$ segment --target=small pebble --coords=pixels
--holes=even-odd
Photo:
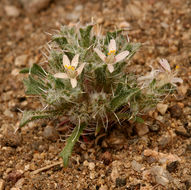
[[[182,114],[182,110],[178,104],[175,105],[169,108],[170,114],[171,112],[171,117],[176,118],[178,119],[178,117],[179,119]]]
[[[126,178],[116,178],[115,185],[116,183],[116,187],[122,187],[126,185]]]
[[[24,54],[23,55],[17,56],[15,60],[15,66],[19,67],[26,66],[27,61],[28,57],[28,55]]]
[[[14,131],[16,130],[12,127],[8,126],[4,129],[3,134],[3,141],[2,141],[4,145],[8,146],[15,147],[19,146],[21,144],[22,140],[21,134],[17,132]]]
[[[32,13],[36,13],[48,7],[48,4],[49,6],[51,0],[29,0],[31,1],[27,0],[20,0],[22,4],[26,11],[32,14]],[[29,10],[31,11],[28,11]]]
[[[90,170],[94,170],[95,166],[96,165],[92,162],[90,162],[88,166]]]
[[[2,179],[0,179],[0,190],[4,190],[5,185],[5,181]]]
[[[142,123],[137,123],[135,127],[136,131],[139,137],[140,135],[140,137],[143,136],[149,132],[149,130],[148,126]]]
[[[158,143],[161,148],[164,148],[171,142],[172,138],[168,135],[163,135],[158,139]]]
[[[166,113],[168,106],[167,104],[158,103],[157,106],[157,110],[163,115]]]
[[[105,152],[101,155],[101,161],[102,159],[105,165],[109,165],[112,161],[112,156],[110,152],[107,151]]]
[[[167,170],[166,171],[163,167],[159,166],[155,166],[151,168],[150,171],[151,174],[154,178],[156,183],[164,186],[168,185],[170,177],[170,175]]]
[[[6,109],[3,113],[5,116],[13,118],[14,116],[12,112],[8,109]]]
[[[156,123],[154,124],[149,125],[149,127],[150,131],[154,132],[158,132],[160,129],[160,125]]]
[[[131,163],[133,170],[138,171],[136,172],[140,172],[143,167],[143,166],[134,160],[131,162]]]
[[[188,146],[187,144],[186,151],[191,152],[191,144],[189,144]]]
[[[171,173],[171,172],[175,172],[175,171],[177,168],[179,164],[179,162],[177,161],[173,161],[175,162],[168,163],[166,167],[167,170]]]
[[[4,7],[5,11],[7,16],[12,17],[18,17],[20,14],[20,12],[18,8],[14,6],[10,5],[8,5]]]
[[[7,177],[8,182],[9,181],[13,181],[11,182],[15,183],[22,177],[23,173],[23,171],[21,170],[17,170],[10,172]]]
[[[100,185],[102,186],[98,189],[101,190],[108,190],[108,187],[105,185]]]
[[[59,135],[55,128],[51,126],[46,126],[43,132],[43,136],[47,139],[51,141],[56,141],[59,137]]]

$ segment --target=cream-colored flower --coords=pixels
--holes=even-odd
[[[116,51],[116,41],[113,39],[111,39],[109,44],[108,47],[108,54],[107,56],[100,51],[99,49],[95,48],[94,50],[104,63],[106,63],[109,71],[111,74],[114,70],[114,66],[112,66],[116,63],[121,61],[127,57],[129,53],[129,51],[124,51],[120,53],[117,55],[115,55]]]
[[[63,66],[65,67],[66,73],[56,73],[54,76],[54,77],[59,78],[66,79],[70,79],[70,81],[73,89],[74,88],[77,86],[77,76],[81,74],[85,65],[85,63],[83,63],[77,68],[79,61],[78,63],[79,58],[79,54],[77,54],[77,56],[76,54],[70,64],[70,61],[66,55],[63,55]]]
[[[156,79],[157,76],[160,71],[155,69],[151,66],[150,66],[152,70],[151,71],[150,73],[144,76],[139,77],[137,80],[139,84],[142,84],[142,87],[146,87],[150,85],[151,82],[155,79]]]
[[[161,71],[158,76],[159,81],[160,80],[158,85],[161,86],[163,86],[165,84],[170,83],[175,86],[176,86],[176,83],[181,83],[184,81],[181,78],[175,77],[177,74],[177,72],[172,72],[169,64],[167,60],[165,59],[160,59],[159,64],[160,62],[161,67]]]

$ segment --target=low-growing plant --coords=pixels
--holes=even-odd
[[[152,108],[168,94],[173,92],[176,86],[175,83],[182,82],[182,79],[175,77],[176,73],[171,71],[169,64],[165,59],[160,59],[160,68],[156,69],[152,68],[151,72],[145,76],[138,76],[128,72],[128,63],[142,44],[129,42],[128,38],[124,35],[122,30],[111,32],[107,32],[104,36],[94,34],[93,25],[88,26],[79,28],[63,26],[57,34],[52,37],[52,41],[49,45],[50,49],[50,53],[48,57],[47,64],[44,68],[35,63],[31,68],[22,70],[21,73],[29,73],[28,78],[24,80],[27,95],[34,95],[40,98],[44,108],[34,111],[24,111],[20,124],[21,127],[33,120],[44,118],[56,118],[64,116],[68,118],[70,122],[74,127],[70,137],[67,139],[65,147],[60,155],[63,158],[64,166],[67,166],[70,155],[75,144],[84,130],[90,128],[94,130],[95,135],[99,134],[102,130],[110,130],[111,126],[117,122],[121,124],[126,120],[130,120],[134,122],[144,122],[140,116]]]

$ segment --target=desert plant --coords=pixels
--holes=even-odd
[[[94,129],[95,135],[99,134],[102,129],[109,130],[112,124],[117,122],[121,123],[126,120],[131,120],[135,122],[144,122],[141,115],[155,106],[163,97],[174,89],[176,82],[183,82],[180,78],[174,77],[175,73],[171,72],[168,62],[164,59],[160,61],[161,66],[159,70],[153,68],[149,75],[139,77],[127,72],[128,68],[128,62],[141,46],[141,43],[131,43],[121,30],[113,32],[108,32],[103,36],[94,34],[93,25],[79,28],[63,26],[57,34],[52,37],[52,41],[49,45],[50,49],[50,54],[47,61],[46,69],[35,63],[30,69],[23,69],[20,73],[29,73],[28,79],[24,79],[24,84],[26,88],[26,94],[34,95],[39,97],[44,107],[42,110],[30,111],[24,111],[20,124],[21,127],[30,121],[42,118],[52,118],[66,116],[75,127],[70,137],[67,139],[65,147],[61,153],[65,166],[67,166],[69,157],[74,146],[84,129],[90,127]]]

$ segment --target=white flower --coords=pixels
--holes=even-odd
[[[144,86],[142,87],[146,87],[150,85],[150,84],[156,77],[160,71],[155,69],[154,70],[152,66],[150,66],[151,68],[152,69],[150,73],[145,76],[142,76],[137,79],[138,82]]]
[[[126,58],[127,55],[128,57],[129,51],[124,51],[120,53],[117,55],[115,55],[116,51],[116,41],[113,39],[111,39],[109,44],[108,47],[108,54],[107,56],[100,51],[99,49],[95,48],[94,50],[97,54],[102,60],[103,62],[107,64],[109,72],[112,73],[114,70],[114,66],[112,66],[116,63],[121,61]]]
[[[165,59],[160,59],[159,64],[160,62],[161,68],[161,73],[160,73],[158,78],[162,81],[159,82],[160,86],[161,86],[165,84],[170,83],[175,86],[176,86],[176,83],[181,83],[184,81],[180,78],[175,77],[177,73],[176,72],[172,72],[169,64],[167,60]]]
[[[73,89],[74,88],[77,86],[77,76],[81,74],[85,65],[85,63],[82,63],[77,69],[79,57],[79,54],[78,54],[76,55],[75,55],[71,63],[70,62],[70,61],[66,55],[63,55],[63,66],[65,67],[66,71],[66,73],[57,73],[53,76],[57,78],[70,79],[70,81]]]

